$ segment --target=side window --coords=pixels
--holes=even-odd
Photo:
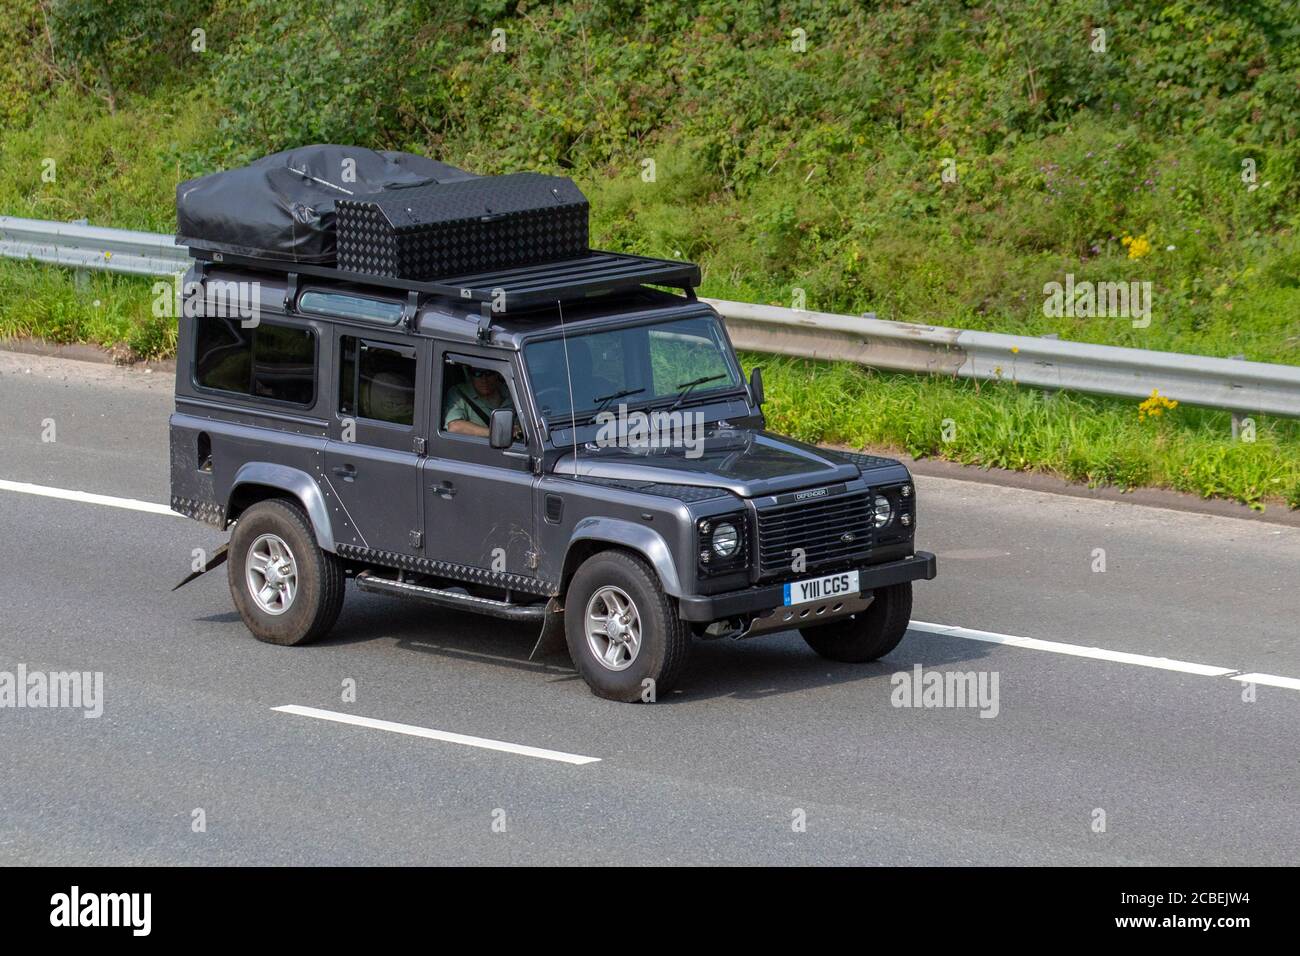
[[[441,423],[443,430],[457,434],[487,439],[489,432],[488,425],[492,411],[498,408],[515,408],[508,384],[501,374],[494,369],[448,358],[444,365]],[[522,432],[516,420],[516,440],[522,440]]]
[[[341,414],[404,426],[413,426],[415,401],[416,357],[414,348],[344,336],[341,340],[341,358],[339,396],[339,410]]]
[[[195,379],[200,386],[238,394],[308,406],[314,402],[316,377],[315,334],[311,329],[289,327],[264,322],[253,328],[244,328],[237,319],[209,318],[197,319]]]
[[[256,396],[303,405],[313,404],[315,389],[315,359],[314,334],[311,330],[262,324],[253,330],[253,377],[252,392]]]
[[[198,384],[204,387],[245,394],[250,392],[252,360],[252,329],[244,329],[238,321],[218,318],[202,317],[196,320],[195,377]]]

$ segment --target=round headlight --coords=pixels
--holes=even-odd
[[[721,522],[715,528],[711,537],[711,546],[715,553],[724,558],[732,556],[738,551],[740,541],[738,532],[735,526],[728,522]]]
[[[885,497],[879,495],[875,497],[873,505],[873,519],[875,528],[880,528],[888,524],[892,516],[892,509],[889,500]]]

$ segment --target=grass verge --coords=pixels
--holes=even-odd
[[[745,353],[743,363],[763,365],[770,428],[809,442],[892,448],[919,457],[936,457],[964,464],[1045,473],[1095,486],[1154,487],[1236,500],[1261,509],[1269,499],[1283,499],[1292,508],[1300,507],[1300,423],[1286,419],[1254,416],[1254,441],[1233,440],[1229,413],[1181,406],[1142,418],[1138,402],[1042,391],[1012,384],[882,373],[857,366]]]
[[[163,358],[174,354],[176,343],[176,319],[153,315],[154,284],[166,280],[89,271],[81,280],[72,271],[37,263],[0,259],[0,338],[39,338],[61,344],[85,342],[95,344],[128,361]]]

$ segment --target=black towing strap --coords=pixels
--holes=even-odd
[[[200,570],[193,571],[170,590],[175,591],[207,572],[225,563],[228,557],[228,544],[222,544]]]

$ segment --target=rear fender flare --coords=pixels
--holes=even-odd
[[[267,462],[247,462],[239,468],[231,485],[229,501],[241,486],[250,485],[268,486],[287,493],[296,498],[305,511],[311,524],[319,547],[324,551],[333,553],[335,549],[331,524],[323,495],[314,479],[304,471],[286,466]],[[231,509],[227,503],[227,521]]]

